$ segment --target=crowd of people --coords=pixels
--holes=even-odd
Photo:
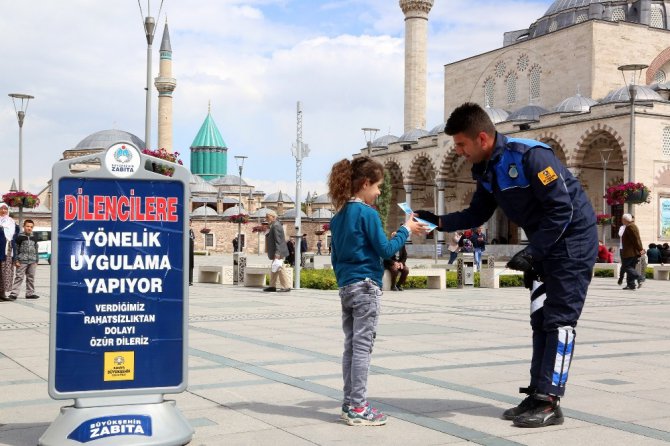
[[[16,300],[25,280],[26,286],[25,299],[36,299],[40,297],[35,293],[34,281],[38,260],[38,246],[37,239],[33,233],[34,222],[27,218],[23,223],[23,230],[19,231],[19,226],[9,214],[9,207],[5,204],[0,202],[0,301],[5,302]]]

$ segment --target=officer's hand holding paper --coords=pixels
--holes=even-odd
[[[425,225],[426,229],[425,233],[428,233],[435,229],[438,225],[430,221],[414,216],[413,219]],[[410,206],[405,202],[401,203],[398,203],[398,206],[404,211],[407,216],[416,215],[412,210]]]

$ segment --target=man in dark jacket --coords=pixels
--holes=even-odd
[[[35,294],[34,283],[35,274],[38,260],[38,247],[37,240],[33,232],[34,222],[28,219],[23,222],[23,232],[15,236],[14,245],[14,255],[13,259],[15,263],[16,271],[13,285],[8,299],[15,300],[17,297],[24,279],[25,278],[26,283],[26,299],[37,299],[40,297]]]
[[[528,247],[510,259],[508,266],[542,278],[547,297],[531,300],[531,325],[533,332],[533,349],[529,387],[519,390],[529,395],[519,405],[504,412],[502,418],[512,420],[515,425],[521,427],[542,427],[554,424],[562,424],[564,420],[559,402],[564,393],[573,351],[576,325],[581,313],[597,255],[598,238],[594,211],[579,182],[558,159],[549,146],[538,141],[508,138],[498,133],[485,111],[477,104],[465,103],[454,110],[447,122],[445,132],[453,137],[456,153],[473,164],[472,175],[478,184],[468,209],[438,217],[427,211],[415,211],[418,217],[435,223],[442,232],[479,226],[488,221],[499,206],[510,220],[524,229],[529,241]]]
[[[409,269],[406,265],[407,253],[405,246],[403,245],[400,250],[388,259],[384,259],[384,267],[390,272],[391,278],[391,291],[402,291],[409,273]],[[396,233],[394,231],[390,236],[395,237]]]
[[[622,216],[622,221],[626,228],[622,236],[622,267],[626,273],[627,286],[623,290],[634,290],[640,287],[645,280],[644,276],[636,271],[635,269],[640,257],[645,253],[640,237],[638,228],[633,221],[633,216],[627,213]]]
[[[268,258],[274,262],[271,267],[270,282],[270,286],[263,289],[263,291],[270,292],[280,291],[281,292],[287,292],[291,290],[291,285],[289,282],[286,272],[281,264],[283,259],[290,254],[287,245],[284,230],[281,224],[277,219],[276,211],[270,210],[266,214],[266,218],[269,225],[269,229],[265,236],[266,238],[266,246]],[[282,287],[278,290],[276,287],[278,278]]]

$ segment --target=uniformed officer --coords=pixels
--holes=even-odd
[[[508,267],[524,271],[533,290],[531,306],[531,324],[533,332],[533,353],[531,363],[529,387],[519,390],[528,395],[519,405],[504,412],[503,418],[511,420],[519,427],[541,427],[564,422],[559,402],[564,393],[574,346],[575,328],[581,313],[597,255],[598,240],[595,213],[579,182],[556,157],[549,146],[534,140],[509,138],[497,132],[486,112],[477,104],[465,103],[454,110],[447,122],[445,132],[453,137],[456,153],[472,163],[472,175],[478,185],[468,209],[438,217],[428,211],[416,211],[419,217],[437,224],[440,231],[451,231],[479,226],[488,221],[499,205],[510,220],[524,229],[529,241],[529,245],[510,260]],[[542,278],[543,286],[539,290],[532,278],[536,275]]]

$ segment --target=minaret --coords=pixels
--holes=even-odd
[[[172,94],[176,86],[176,80],[172,76],[172,53],[167,21],[166,19],[163,36],[160,49],[160,63],[158,76],[155,80],[155,86],[159,92],[158,115],[158,148],[164,148],[169,152],[173,152],[173,117]]]
[[[426,128],[427,60],[428,15],[435,0],[400,0],[399,4],[405,16],[405,72],[404,95],[404,131]]]

